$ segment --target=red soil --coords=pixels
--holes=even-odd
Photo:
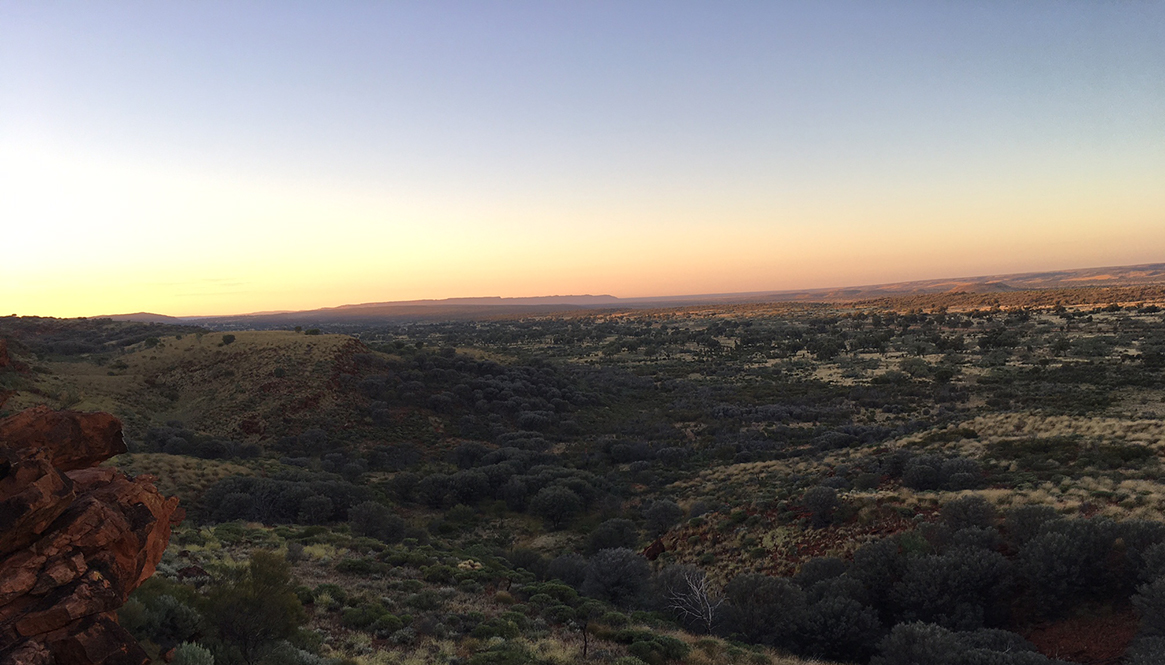
[[[1138,621],[1132,610],[1105,616],[1077,617],[1037,626],[1026,636],[1046,656],[1089,665],[1111,665],[1120,661],[1137,631]]]

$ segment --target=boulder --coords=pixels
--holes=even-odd
[[[184,516],[176,498],[162,497],[148,476],[131,478],[113,468],[94,466],[125,449],[118,420],[110,415],[51,411],[40,406],[0,422],[0,665],[140,665],[149,661],[144,652],[116,621],[116,611],[138,585],[152,575],[169,541],[171,526]]]
[[[41,448],[48,449],[53,466],[62,471],[87,468],[127,451],[122,435],[122,428],[119,420],[108,413],[84,413],[73,411],[54,411],[45,406],[37,406],[0,421],[0,446],[14,450]]]

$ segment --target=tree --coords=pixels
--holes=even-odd
[[[393,514],[389,508],[374,501],[367,501],[352,507],[349,511],[349,519],[353,532],[359,535],[374,538],[390,544],[400,542],[405,529],[405,523],[403,519]]]
[[[616,548],[599,551],[589,562],[582,588],[583,594],[619,605],[627,606],[636,604],[641,598],[650,576],[650,568],[646,560],[636,552],[625,548]]]
[[[1165,637],[1165,577],[1139,587],[1138,593],[1131,599],[1140,616],[1140,636]]]
[[[321,524],[329,521],[334,512],[334,506],[332,501],[327,497],[320,495],[312,495],[302,501],[298,515],[298,521],[303,524]]]
[[[683,518],[685,512],[675,502],[668,500],[660,500],[654,502],[644,513],[647,528],[651,535],[658,537],[668,530]]]
[[[725,588],[724,592],[727,602],[725,609],[726,616],[724,632],[750,642],[789,647],[799,632],[806,606],[805,591],[787,579],[757,574],[742,574],[734,578]]]
[[[993,526],[997,516],[994,506],[980,496],[965,496],[950,501],[943,505],[941,512],[943,521],[954,531],[971,527],[988,527]]]
[[[204,615],[213,623],[227,658],[251,665],[257,664],[279,641],[289,639],[306,620],[306,615],[294,589],[290,566],[283,558],[268,552],[259,551],[254,554],[246,567],[231,569],[210,589],[205,600],[206,608]],[[218,662],[228,662],[219,657]]]
[[[829,524],[832,519],[833,513],[839,503],[836,490],[829,487],[818,486],[807,490],[803,498],[806,508],[810,511],[813,527],[821,528]]]
[[[548,564],[546,576],[551,579],[558,579],[575,588],[581,587],[585,580],[588,563],[586,559],[577,553],[568,553],[555,558]]]
[[[602,522],[589,536],[587,543],[587,551],[592,554],[604,549],[623,548],[635,548],[639,542],[639,531],[631,520],[616,518]]]
[[[713,588],[703,571],[692,566],[673,566],[661,572],[660,576],[664,594],[664,602],[667,609],[683,623],[697,627],[702,632],[711,633],[719,616],[721,607],[725,601],[722,595]]]
[[[557,529],[583,510],[583,500],[573,491],[563,486],[552,486],[544,488],[537,493],[531,501],[529,508],[530,512],[544,518],[551,524],[552,528]]]
[[[184,642],[175,649],[173,658],[170,665],[214,665],[214,658],[212,652],[204,647],[196,643]]]
[[[224,334],[222,337],[222,345],[228,345],[232,343],[236,340],[236,336],[232,334]]]

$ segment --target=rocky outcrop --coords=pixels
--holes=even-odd
[[[69,471],[88,468],[127,450],[122,437],[121,423],[112,415],[105,413],[82,413],[71,411],[54,411],[45,406],[39,406],[24,411],[16,415],[0,421],[0,445],[6,449],[21,450],[43,449],[48,452],[53,466],[62,471]]]
[[[140,665],[149,661],[145,653],[116,621],[116,610],[126,601],[128,594],[152,574],[167,545],[172,525],[183,517],[176,498],[163,498],[147,476],[131,478],[113,469],[95,465],[125,450],[120,422],[109,414],[88,414],[37,408],[0,421],[0,665]]]

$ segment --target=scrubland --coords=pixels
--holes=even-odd
[[[159,654],[174,648],[181,662],[254,663],[785,663],[812,662],[934,663],[1151,662],[1165,642],[1165,324],[1151,290],[1087,289],[1056,301],[1045,294],[967,294],[837,305],[734,306],[576,313],[511,320],[432,322],[325,329],[323,334],[282,331],[215,332],[157,327],[123,336],[77,323],[83,343],[70,348],[66,322],[52,323],[52,344],[7,322],[15,355],[29,370],[8,381],[7,412],[34,403],[108,410],[124,418],[132,452],[112,462],[134,473],[149,473],[188,507],[158,573],[122,612],[122,622]],[[280,602],[246,604],[261,580]],[[261,624],[261,639],[246,640],[237,629]]]

